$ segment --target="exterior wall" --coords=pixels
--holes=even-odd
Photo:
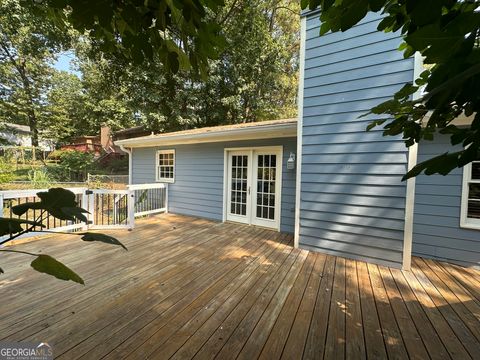
[[[417,177],[414,211],[413,246],[413,254],[419,256],[433,258],[451,262],[459,263],[463,265],[480,267],[480,230],[473,230],[460,227],[460,213],[462,189],[463,169],[456,169],[446,176],[438,175],[421,175]],[[418,162],[422,162],[451,148],[448,136],[437,134],[432,142],[421,142],[418,150]]]
[[[376,31],[380,16],[372,13],[358,25],[347,31],[319,36],[319,14],[307,15],[306,28],[305,62],[303,96],[301,189],[298,242],[301,247],[332,254],[400,267],[402,260],[404,231],[406,184],[400,181],[407,168],[408,153],[401,138],[383,137],[381,129],[365,133],[366,127],[374,117],[358,118],[376,105],[387,100],[404,84],[413,80],[414,59],[403,59],[403,54],[397,50],[401,40],[398,34],[387,34]]]
[[[281,231],[293,233],[294,229],[295,203],[295,170],[287,170],[286,165],[290,152],[296,152],[296,138],[284,138],[249,141],[243,141],[219,143],[211,143],[188,145],[180,145],[150,148],[134,148],[133,153],[133,184],[155,182],[155,154],[158,149],[176,149],[175,183],[169,185],[169,211],[180,214],[202,217],[222,221],[223,204],[224,170],[224,149],[236,147],[250,147],[283,145],[282,193],[281,210]]]

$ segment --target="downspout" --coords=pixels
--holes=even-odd
[[[133,171],[132,173],[133,169],[132,164],[133,163],[132,154],[132,149],[130,148],[125,148],[123,145],[119,145],[120,149],[128,154],[129,159],[128,164],[128,184],[131,185],[133,176],[132,177]]]

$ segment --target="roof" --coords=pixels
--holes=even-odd
[[[11,130],[16,132],[29,133],[30,133],[30,127],[26,125],[22,125],[11,123],[4,123],[5,127],[7,130]]]
[[[285,137],[295,137],[297,129],[297,118],[286,119],[266,121],[209,127],[145,136],[116,141],[116,144],[126,147],[141,147],[186,144],[210,142],[232,141],[256,139],[276,138]]]
[[[125,134],[137,132],[142,131],[146,131],[143,125],[138,125],[140,126],[137,126],[129,128],[118,130],[114,132],[116,134],[114,135],[121,134]]]

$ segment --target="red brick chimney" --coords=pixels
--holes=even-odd
[[[110,127],[106,126],[102,126],[101,128],[100,135],[100,142],[102,147],[105,151],[109,151],[113,148],[113,143],[111,131]]]

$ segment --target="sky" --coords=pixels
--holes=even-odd
[[[59,55],[57,60],[54,64],[55,69],[66,71],[74,74],[78,76],[80,76],[79,72],[72,68],[71,61],[75,59],[75,55],[71,52],[64,52]]]

